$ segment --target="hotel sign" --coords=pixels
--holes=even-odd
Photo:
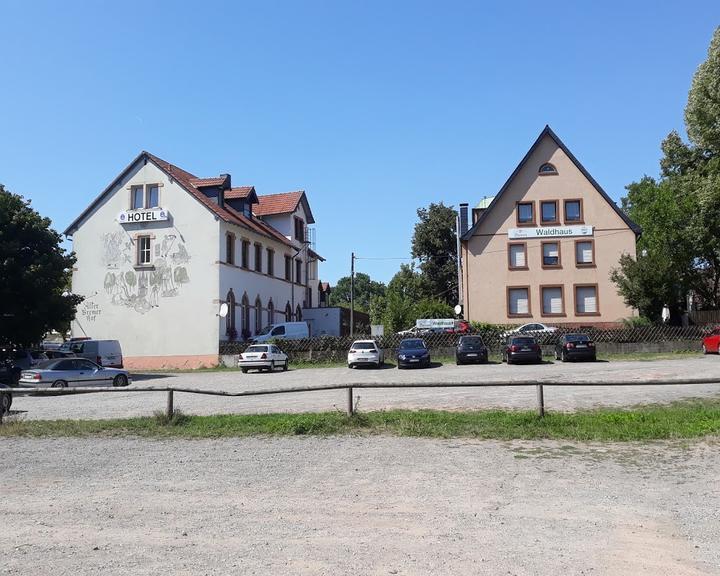
[[[158,208],[152,209],[123,211],[118,214],[117,221],[121,223],[143,223],[163,221],[168,220],[168,212],[166,209]]]
[[[508,230],[508,239],[549,238],[583,236],[593,236],[593,226],[587,225],[577,225],[573,226],[550,226],[540,227],[512,228]]]

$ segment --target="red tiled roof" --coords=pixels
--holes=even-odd
[[[259,216],[289,213],[294,211],[297,207],[305,191],[290,192],[258,196],[259,204],[253,208],[253,212]]]
[[[220,186],[225,183],[227,177],[215,177],[211,178],[196,178],[191,180],[191,184],[196,187]]]
[[[155,156],[149,153],[145,153],[153,162],[170,175],[184,188],[214,213],[227,222],[232,223],[257,232],[261,234],[275,239],[287,245],[292,246],[292,244],[286,237],[269,225],[261,221],[248,218],[235,210],[228,206],[222,208],[206,196],[192,184],[193,180],[209,180],[207,179],[199,179],[194,175]]]
[[[254,192],[254,186],[242,186],[240,187],[234,187],[229,190],[225,191],[224,197],[227,199],[242,199],[248,197],[253,190]]]

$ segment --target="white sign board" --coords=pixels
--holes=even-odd
[[[157,208],[152,209],[138,210],[132,210],[120,212],[116,220],[121,223],[142,223],[162,221],[167,221],[169,215],[167,209]]]
[[[541,238],[571,237],[576,236],[593,236],[593,226],[589,225],[575,225],[573,226],[552,226],[538,227],[512,228],[508,230],[508,239],[514,239]]]
[[[436,328],[449,329],[454,329],[455,325],[455,319],[416,319],[416,327],[422,329],[432,329]]]
[[[384,335],[384,325],[371,325],[371,336],[374,337],[383,337]]]

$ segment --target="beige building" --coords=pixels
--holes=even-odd
[[[540,322],[548,324],[610,325],[637,313],[626,305],[610,278],[611,270],[618,266],[620,256],[625,253],[634,256],[640,228],[621,211],[551,129],[547,126],[492,201],[484,200],[468,214],[468,204],[461,204],[460,219],[464,316],[471,321],[505,324]]]

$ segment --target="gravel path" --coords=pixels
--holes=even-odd
[[[401,371],[390,367],[379,370],[334,368],[291,370],[287,372],[242,374],[238,371],[134,375],[134,386],[169,385],[233,391],[331,383],[376,382],[474,382],[538,379],[561,381],[603,381],[638,380],[639,386],[619,387],[545,388],[545,401],[548,409],[568,411],[601,406],[626,406],[651,403],[664,403],[688,397],[720,397],[720,385],[652,386],[652,380],[712,377],[720,378],[720,359],[715,356],[700,357],[647,362],[547,363],[540,365],[439,366],[431,369]],[[432,408],[445,409],[510,408],[533,409],[536,404],[535,387],[516,388],[372,389],[355,391],[359,410],[373,410],[393,408]],[[57,419],[68,418],[95,419],[149,415],[165,406],[165,395],[157,393],[115,393],[51,398],[16,397],[13,408],[21,417],[29,419]],[[175,407],[192,414],[322,411],[345,408],[345,390],[246,398],[228,398],[182,394],[175,394]]]
[[[583,445],[552,442],[496,442],[366,437],[301,438],[157,441],[137,439],[4,439],[0,445],[2,504],[0,511],[0,575],[174,575],[221,574],[386,575],[515,574],[692,576],[720,574],[720,439],[681,443]]]

